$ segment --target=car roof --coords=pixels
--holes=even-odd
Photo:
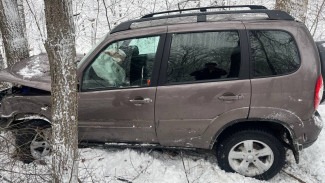
[[[138,19],[127,21],[122,23],[117,26],[110,32],[111,34],[127,30],[140,28],[147,27],[151,27],[164,25],[179,24],[189,23],[204,22],[222,21],[241,20],[265,20],[263,21],[272,20],[279,20],[294,21],[294,18],[287,13],[283,11],[277,10],[268,10],[265,6],[247,5],[242,5],[238,6],[219,6],[205,7],[185,9],[166,11],[148,14]],[[249,10],[235,10],[227,11],[233,9],[237,9],[239,8],[249,8]],[[214,9],[221,10],[223,11],[209,11]],[[170,15],[159,16],[155,16],[163,14],[168,14]],[[191,13],[182,13],[184,12],[193,12]]]

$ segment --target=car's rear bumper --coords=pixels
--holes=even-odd
[[[319,113],[316,111],[314,116],[308,120],[304,121],[303,120],[304,126],[304,132],[299,140],[300,142],[298,143],[302,144],[303,148],[306,148],[312,145],[317,139],[320,133],[323,128],[323,120]]]
[[[302,148],[304,149],[309,147],[314,144],[317,140],[316,138],[314,141],[309,142],[302,144]]]

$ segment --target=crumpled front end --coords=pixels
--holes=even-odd
[[[5,128],[7,127],[10,122],[10,119],[8,118],[3,117],[3,108],[2,101],[3,99],[10,89],[4,89],[6,90],[2,90],[0,93],[0,131]]]
[[[16,121],[22,121],[34,119],[42,119],[49,122],[51,112],[50,109],[50,101],[51,103],[50,96],[51,98],[50,92],[46,91],[25,86],[15,86],[11,88],[1,92],[0,103],[0,129],[8,129]]]

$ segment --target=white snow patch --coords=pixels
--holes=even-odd
[[[27,120],[40,119],[48,122],[51,123],[50,120],[44,117],[37,115],[29,115],[31,116],[26,116],[21,118],[15,119],[18,120]]]
[[[315,124],[317,127],[322,128],[323,128],[323,119],[320,117],[315,116],[314,118]]]
[[[35,57],[35,59],[31,62],[30,62],[22,69],[17,73],[22,76],[25,79],[30,79],[34,77],[39,77],[43,75],[44,75],[44,70],[43,63],[42,65],[39,57]]]
[[[157,183],[167,183],[172,182],[178,183],[191,182],[199,183],[214,182],[221,182],[228,183],[232,182],[245,183],[260,183],[264,182],[234,173],[228,173],[220,169],[215,158],[214,152],[198,151],[178,151],[162,150],[145,149],[113,148],[107,148],[97,147],[95,148],[83,148],[79,149],[80,156],[79,167],[79,177],[82,182],[125,182],[125,180],[136,183],[144,182]],[[325,156],[321,156],[325,151],[325,130],[323,129],[319,136],[318,140],[310,147],[301,151],[300,164],[296,164],[292,153],[288,153],[286,163],[282,171],[273,178],[266,182],[275,183],[299,182],[284,172],[284,171],[291,174],[305,182],[312,183],[324,182],[325,178]],[[47,182],[42,179],[50,181],[51,179],[50,175],[46,176],[51,168],[51,158],[46,158],[47,166],[40,165],[35,162],[30,164],[24,164],[11,158],[6,151],[0,151],[0,169],[9,171],[1,171],[1,176],[14,182],[28,182],[29,179],[33,178],[32,174],[36,173],[43,174],[42,178],[34,178],[40,182]],[[0,135],[0,149],[6,147],[6,143],[4,138],[11,139],[2,133]],[[325,117],[325,105],[320,105],[318,110],[323,117]],[[106,145],[115,145],[113,142]]]
[[[182,183],[187,182],[185,171],[188,174],[189,182],[222,182],[226,183],[231,182],[264,182],[241,176],[237,174],[225,172],[218,167],[214,154],[186,152],[181,155],[174,156],[167,153],[141,149],[133,149],[111,148],[107,149],[97,148],[80,148],[79,178],[84,182],[126,182],[122,180],[128,180],[134,182],[177,182]],[[301,152],[301,160],[299,165],[295,164],[292,154],[287,157],[285,168],[283,170],[299,178],[305,182],[324,182],[325,178],[325,156],[321,156],[325,151],[325,131],[323,129],[314,145],[306,149]],[[6,182],[5,177],[13,182],[51,182],[50,174],[47,179],[33,177],[32,173],[43,174],[47,174],[51,171],[50,157],[47,166],[43,166],[36,163],[24,164],[18,161],[15,162],[5,151],[0,151],[0,175],[1,173],[0,182]],[[96,15],[96,1],[86,0],[84,4],[74,0],[76,7],[75,12],[81,12],[76,18],[76,27],[77,51],[84,53],[91,48],[90,41],[92,30],[91,22],[84,18],[89,16],[93,19]],[[139,1],[141,10],[127,1],[122,1],[122,6],[118,4],[112,7],[117,14],[127,12],[123,17],[125,19],[132,19],[137,16],[149,13],[153,10],[160,11],[166,10],[165,1],[158,1],[155,10],[152,1]],[[34,20],[27,8],[26,14],[27,27],[33,27],[27,30],[32,54],[37,54],[45,50]],[[41,28],[46,36],[44,16],[43,0],[33,0],[34,7],[34,11],[40,19]],[[260,0],[252,1],[240,1],[236,0],[227,2],[229,5],[250,4],[263,4],[269,8],[273,8],[275,1],[264,1]],[[299,182],[283,172],[281,172],[268,182],[276,183]],[[105,15],[106,14],[100,13],[97,34],[97,38],[108,32]],[[324,36],[323,32],[325,23],[321,23],[314,38],[321,40]],[[114,16],[110,14],[112,25],[124,21],[118,16]],[[172,1],[168,0],[169,9],[177,9],[177,1]],[[0,133],[0,149],[6,147],[6,143],[3,138],[3,133]],[[319,111],[324,118],[325,116],[325,106],[320,105]],[[201,6],[209,6],[209,1],[201,1]],[[315,1],[309,5],[315,7],[316,3],[322,1]],[[104,6],[100,6],[100,12],[104,12]],[[194,7],[193,4],[185,8]],[[183,166],[182,159],[184,160],[185,168]],[[29,72],[26,69],[23,73]],[[325,47],[325,43],[321,45]]]

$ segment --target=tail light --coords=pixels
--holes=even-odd
[[[314,102],[315,111],[316,111],[322,99],[323,95],[324,86],[323,85],[323,79],[321,74],[318,79],[316,84],[315,97],[315,104]]]

